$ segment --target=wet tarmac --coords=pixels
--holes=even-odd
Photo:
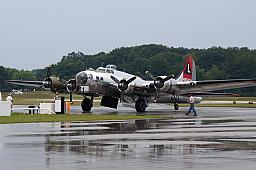
[[[65,169],[131,169],[135,170],[140,169],[207,169],[255,169],[256,163],[256,109],[228,108],[197,108],[198,113],[197,117],[189,116],[185,116],[185,112],[187,108],[183,108],[179,111],[172,111],[172,108],[164,106],[151,106],[146,114],[152,115],[164,114],[173,116],[173,118],[163,120],[159,119],[134,120],[124,121],[114,121],[50,123],[14,124],[0,125],[0,161],[1,169],[9,170],[15,169],[24,170],[35,169],[39,170],[50,169],[62,170]],[[118,111],[99,107],[93,109],[90,114],[135,114],[134,109],[119,108]],[[73,111],[80,115],[80,108],[73,107]]]

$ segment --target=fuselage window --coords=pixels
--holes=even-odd
[[[100,77],[96,76],[96,80],[99,80],[99,78]]]
[[[101,78],[99,79],[103,81],[103,77],[99,77]]]

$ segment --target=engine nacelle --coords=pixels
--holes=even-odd
[[[128,95],[132,93],[134,89],[134,84],[132,83],[130,83],[126,89],[126,90],[123,91],[123,95],[124,94]]]
[[[158,90],[161,92],[167,92],[170,88],[172,85],[172,84],[171,80],[165,82],[164,83],[163,87]]]
[[[64,83],[60,81],[58,77],[50,77],[48,78],[47,78],[44,80],[44,84],[42,85],[46,88],[50,88],[53,92],[62,92],[66,91],[66,87]]]
[[[158,90],[161,92],[172,92],[177,91],[177,90],[176,86],[177,82],[175,79],[171,79],[165,82],[164,83],[163,87]]]

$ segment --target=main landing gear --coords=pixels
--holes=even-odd
[[[83,112],[87,112],[91,111],[91,109],[93,106],[93,96],[91,96],[91,99],[90,99],[86,97],[85,96],[81,104],[81,109],[82,107]]]
[[[142,99],[138,99],[135,104],[135,108],[137,112],[141,112],[139,113],[145,112],[145,110],[147,106],[146,101]]]
[[[175,110],[179,110],[179,105],[176,103],[174,103],[174,108]]]

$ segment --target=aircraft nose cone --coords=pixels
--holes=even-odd
[[[76,77],[76,81],[79,86],[84,85],[85,85],[88,79],[88,76],[86,72],[81,72],[77,74]]]

